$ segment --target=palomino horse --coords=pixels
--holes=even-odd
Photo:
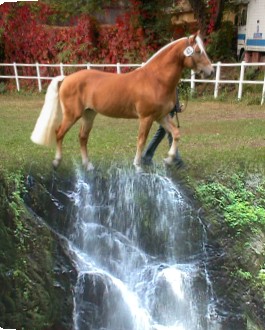
[[[66,77],[60,76],[53,79],[48,88],[43,108],[31,136],[32,141],[38,144],[48,145],[56,141],[56,153],[52,166],[56,167],[60,164],[62,157],[62,145],[63,139],[68,130],[81,118],[81,126],[79,136],[83,166],[88,170],[93,169],[93,164],[88,160],[87,145],[88,139],[95,117],[99,113],[106,116],[118,118],[139,119],[139,128],[136,154],[134,160],[135,169],[141,169],[141,157],[152,123],[156,121],[172,134],[173,142],[170,148],[165,163],[171,164],[177,151],[177,142],[180,137],[179,131],[169,114],[176,101],[176,95],[175,91],[183,69],[188,68],[202,73],[206,76],[213,74],[213,67],[207,55],[198,31],[195,35],[176,40],[166,45],[155,54],[140,68],[131,72],[123,74],[108,73],[96,70],[81,70]]]

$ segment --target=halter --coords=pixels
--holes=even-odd
[[[190,57],[194,55],[196,45],[197,46],[198,46],[200,50],[200,54],[205,53],[205,51],[204,46],[200,37],[198,36],[197,35],[195,39],[196,41],[195,45],[191,46],[189,41],[190,37],[187,37],[187,42],[188,46],[186,48],[183,52],[183,53],[186,57]]]

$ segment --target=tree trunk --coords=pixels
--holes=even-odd
[[[208,8],[206,5],[206,1],[204,0],[189,0],[189,2],[194,12],[195,17],[198,21],[199,25],[202,35],[206,35],[207,33],[211,32],[220,28],[223,16],[224,8],[226,0],[209,0],[208,3]]]
[[[219,29],[221,26],[225,4],[225,0],[219,0],[217,1],[216,14],[216,18],[215,22],[214,29],[215,30]]]
[[[189,2],[193,10],[195,18],[198,20],[199,27],[202,35],[206,35],[207,31],[208,23],[209,23],[208,14],[207,8],[204,0],[189,0]]]

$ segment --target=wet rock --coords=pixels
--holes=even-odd
[[[76,206],[73,202],[71,194],[74,188],[72,178],[61,179],[53,175],[49,178],[35,178],[28,176],[25,181],[28,191],[23,197],[25,204],[23,210],[19,208],[15,209],[10,209],[10,192],[6,182],[0,177],[0,316],[0,325],[7,328],[46,329],[63,330],[72,328],[73,297],[73,288],[77,280],[75,268],[66,252],[67,242],[63,236],[73,225],[74,221],[72,217],[76,210]],[[248,253],[242,256],[242,245],[246,242],[246,238],[235,238],[225,227],[220,216],[220,221],[212,224],[205,218],[202,223],[208,235],[208,240],[204,247],[208,255],[196,255],[196,259],[201,257],[200,270],[197,282],[202,280],[206,266],[217,300],[217,311],[222,321],[222,330],[245,330],[250,322],[258,325],[261,329],[265,329],[265,324],[262,293],[248,281],[240,280],[233,275],[239,267],[246,271],[257,272],[264,257],[264,247],[265,235],[261,233],[256,233],[247,237],[249,246]],[[142,186],[140,190],[135,193],[141,202],[141,209],[147,209],[147,216],[141,224],[140,245],[152,254],[161,249],[160,254],[164,254],[168,233],[163,240],[159,240],[155,231],[152,212],[156,213],[158,205],[149,205],[144,199],[147,194],[145,190],[147,185],[141,177]],[[83,279],[86,285],[85,297],[81,312],[88,313],[83,320],[93,323],[94,318],[104,326],[107,322],[104,318],[104,301],[100,300],[102,293],[106,288],[106,284],[99,280],[96,285],[87,274]],[[119,186],[115,187],[116,191],[109,191],[107,178],[97,175],[86,178],[94,189],[93,202],[100,206],[106,205],[103,218],[109,214],[108,205],[114,202],[118,210],[123,209],[123,205],[119,205]],[[201,239],[200,232],[196,233],[197,220],[192,223],[189,229],[185,226],[178,228],[185,233],[190,230],[192,241]],[[125,212],[122,219],[114,220],[124,223],[124,232],[127,225],[126,221],[127,217]],[[182,252],[188,248],[189,241],[182,247],[172,246]],[[167,268],[165,264],[161,263],[158,270],[162,272]],[[161,295],[169,288],[161,284]],[[194,247],[195,252],[200,250],[201,242]],[[129,316],[122,321],[131,323]],[[162,301],[159,306],[162,309],[166,303]],[[113,291],[113,297],[117,299],[117,294]],[[13,212],[19,210],[19,217]],[[86,323],[79,326],[86,329]],[[136,218],[139,211],[135,210]],[[185,262],[185,253],[183,252],[183,258]],[[118,322],[114,317],[113,322]]]
[[[73,302],[72,291],[76,276],[75,270],[63,247],[64,243],[42,220],[39,216],[23,203],[23,194],[19,195],[11,181],[0,176],[0,254],[0,324],[3,328],[28,329],[72,329],[72,318]],[[47,197],[40,193],[40,197],[36,195],[34,201],[38,206],[39,214],[46,214]],[[34,187],[36,183],[32,180],[30,186]]]

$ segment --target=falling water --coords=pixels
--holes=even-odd
[[[115,169],[104,177],[93,178],[84,178],[81,174],[77,174],[75,191],[71,195],[73,202],[76,221],[71,229],[69,247],[78,271],[78,278],[75,289],[74,304],[74,330],[217,330],[221,328],[215,313],[213,292],[205,264],[207,258],[205,246],[206,234],[202,224],[197,214],[190,205],[189,201],[169,178],[152,173],[138,175],[128,170]]]

